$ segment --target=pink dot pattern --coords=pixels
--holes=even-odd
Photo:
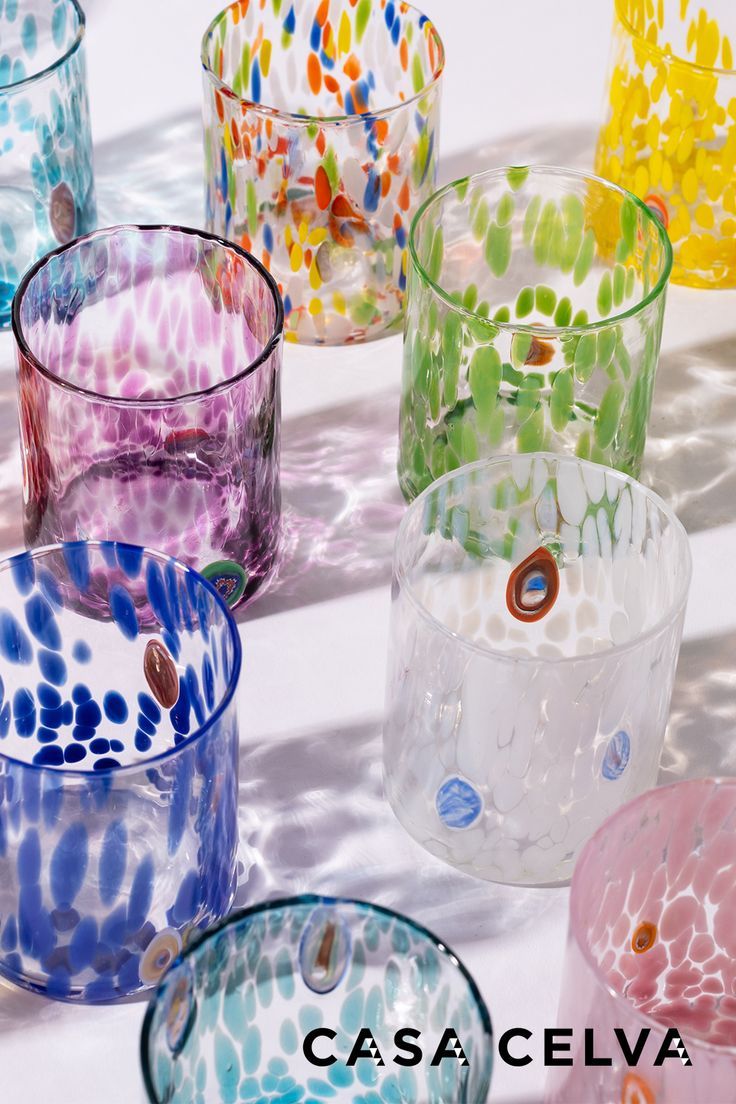
[[[169,228],[120,227],[83,238],[37,266],[21,289],[18,376],[24,476],[25,537],[29,546],[73,539],[114,539],[160,549],[200,569],[223,560],[242,568],[248,579],[244,597],[251,597],[269,575],[277,552],[280,511],[279,466],[279,384],[282,348],[282,312],[277,290],[269,276],[243,251],[205,235]]]
[[[651,1036],[636,1071],[656,1104],[723,1104],[734,1099],[736,1080],[736,780],[702,780],[679,783],[646,793],[612,816],[586,846],[576,868],[572,887],[570,937],[558,1024],[573,1027],[581,1048],[584,1027],[593,1027],[602,1053],[618,1053],[612,1028],[623,1027],[634,1042],[641,1027],[650,1026]],[[550,1101],[613,1104],[626,1100],[625,1069],[619,1052],[611,1068],[585,1067],[581,1054],[573,1067],[552,1073]],[[685,1041],[692,1066],[667,1058],[659,1068],[653,1065],[667,1027],[676,1027]],[[648,949],[636,954],[631,942],[643,925],[652,925],[657,931]]]

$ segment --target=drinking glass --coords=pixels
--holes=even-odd
[[[733,1099],[736,1071],[736,779],[701,779],[676,783],[642,795],[613,815],[586,845],[575,869],[571,891],[568,945],[558,1023],[572,1029],[572,1065],[548,1071],[548,1104],[724,1104]],[[645,1031],[650,1032],[635,1069],[626,1063],[613,1030],[623,1030],[631,1048]],[[586,1027],[595,1036],[598,1053],[612,1059],[610,1066],[585,1064],[582,1052]],[[671,1056],[656,1064],[664,1049]]]
[[[287,339],[309,344],[338,344],[380,337],[397,329],[401,318],[406,278],[406,243],[412,215],[435,187],[439,135],[440,81],[444,65],[443,45],[431,21],[407,3],[392,0],[297,0],[293,2],[237,0],[215,18],[203,38],[205,151],[207,227],[253,250],[274,274],[285,302]]]
[[[197,1102],[219,1104],[241,1100],[287,1104],[325,1098],[346,1104],[404,1101],[408,1104],[486,1104],[492,1065],[492,1031],[489,1013],[471,976],[450,949],[427,930],[399,914],[365,902],[308,895],[269,902],[237,913],[191,946],[168,971],[149,1006],[142,1030],[141,1053],[144,1078],[150,1104]],[[406,1029],[415,1053],[400,1048],[396,1035]],[[309,1061],[307,1051],[320,1061]]]
[[[76,0],[9,0],[0,6],[0,330],[10,325],[12,299],[18,280],[30,263],[55,246],[94,229],[96,217],[91,140],[84,51],[85,15]]]
[[[428,851],[461,870],[490,881],[531,885],[567,883],[580,848],[610,812],[655,782],[667,718],[691,572],[687,534],[673,513],[658,496],[626,475],[583,460],[547,454],[480,461],[441,478],[411,504],[399,528],[395,552],[384,749],[385,793],[400,822]]]
[[[113,539],[145,544],[181,558],[210,579],[231,607],[252,597],[270,576],[277,555],[280,521],[279,446],[283,309],[275,284],[261,264],[237,247],[198,231],[167,226],[147,227],[124,226],[98,231],[44,258],[24,276],[14,303],[13,326],[17,347],[18,382],[24,479],[24,530],[29,547],[68,539]]]
[[[399,481],[409,501],[435,479],[465,463],[494,455],[546,451],[573,453],[636,476],[640,470],[660,345],[667,283],[671,266],[671,247],[661,224],[639,200],[608,182],[566,168],[520,167],[495,170],[459,181],[436,193],[417,214],[411,229],[400,421]]]
[[[700,287],[736,287],[736,71],[733,60],[733,45],[736,40],[736,10],[730,0],[708,0],[707,6],[691,4],[686,0],[616,0],[605,116],[598,142],[595,171],[639,195],[666,227],[674,248],[673,282]]]
[[[0,562],[0,975],[17,984],[57,999],[90,1002],[113,1000],[153,985],[195,931],[225,916],[236,889],[238,736],[235,696],[241,661],[239,635],[225,604],[206,580],[186,566],[162,554],[122,543],[79,541],[36,549]]]

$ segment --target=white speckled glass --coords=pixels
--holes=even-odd
[[[688,541],[683,526],[660,498],[628,476],[576,458],[540,454],[479,461],[441,478],[416,499],[402,521],[396,544],[384,749],[386,795],[403,825],[429,851],[462,870],[490,881],[547,886],[569,882],[577,852],[608,814],[655,782],[668,712],[691,571]]]

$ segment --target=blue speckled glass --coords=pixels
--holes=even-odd
[[[193,570],[160,553],[114,542],[75,542],[29,551],[0,563],[0,973],[10,981],[62,1000],[108,1001],[154,985],[194,933],[225,916],[236,889],[238,733],[234,694],[242,658],[238,634],[226,605],[209,583]]]
[[[86,19],[76,0],[0,0],[0,330],[9,324],[12,297],[23,270],[49,250],[95,228],[96,218],[91,139],[83,42]]]
[[[456,956],[427,930],[389,910],[360,901],[304,896],[270,902],[238,913],[191,945],[166,973],[150,1005],[142,1028],[141,1055],[145,1083],[151,1104],[233,1104],[242,1100],[262,1104],[318,1104],[322,1100],[353,1104],[478,1104],[486,1101],[492,1069],[492,1031],[489,1013],[470,975]],[[331,1064],[316,1065],[308,1061],[303,1046],[311,1031],[325,1031],[311,1040],[311,1050],[320,1059],[336,1058]],[[418,1057],[396,1041],[396,1033],[406,1029],[419,1034],[401,1039],[421,1052],[415,1065],[396,1062]]]

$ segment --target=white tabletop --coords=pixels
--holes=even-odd
[[[479,883],[434,861],[405,835],[381,797],[380,741],[393,536],[403,508],[395,477],[401,344],[397,338],[348,350],[286,349],[283,382],[283,475],[287,551],[278,584],[250,609],[241,627],[246,651],[241,691],[241,848],[246,869],[238,902],[306,890],[362,896],[404,911],[432,928],[459,953],[474,974],[490,1009],[497,1035],[512,1025],[539,1031],[555,1024],[565,938],[568,891],[522,891]],[[732,584],[736,537],[736,292],[697,292],[671,288],[644,477],[675,504],[693,539],[694,579],[661,777],[736,772],[736,590]],[[424,0],[423,8],[438,24],[448,55],[443,101],[441,177],[446,181],[494,165],[534,161],[590,167],[606,67],[611,13],[609,0]],[[219,0],[87,0],[87,55],[101,223],[163,221],[199,226],[203,217],[199,42]],[[137,1052],[144,1002],[91,1009],[58,1004],[0,985],[0,1097],[4,1104],[140,1104],[144,1099]],[[20,482],[11,337],[0,334],[0,550],[20,544]],[[490,1098],[496,1104],[540,1104],[544,1081],[540,1034],[534,1035],[532,1065],[516,1070],[496,1062]]]

